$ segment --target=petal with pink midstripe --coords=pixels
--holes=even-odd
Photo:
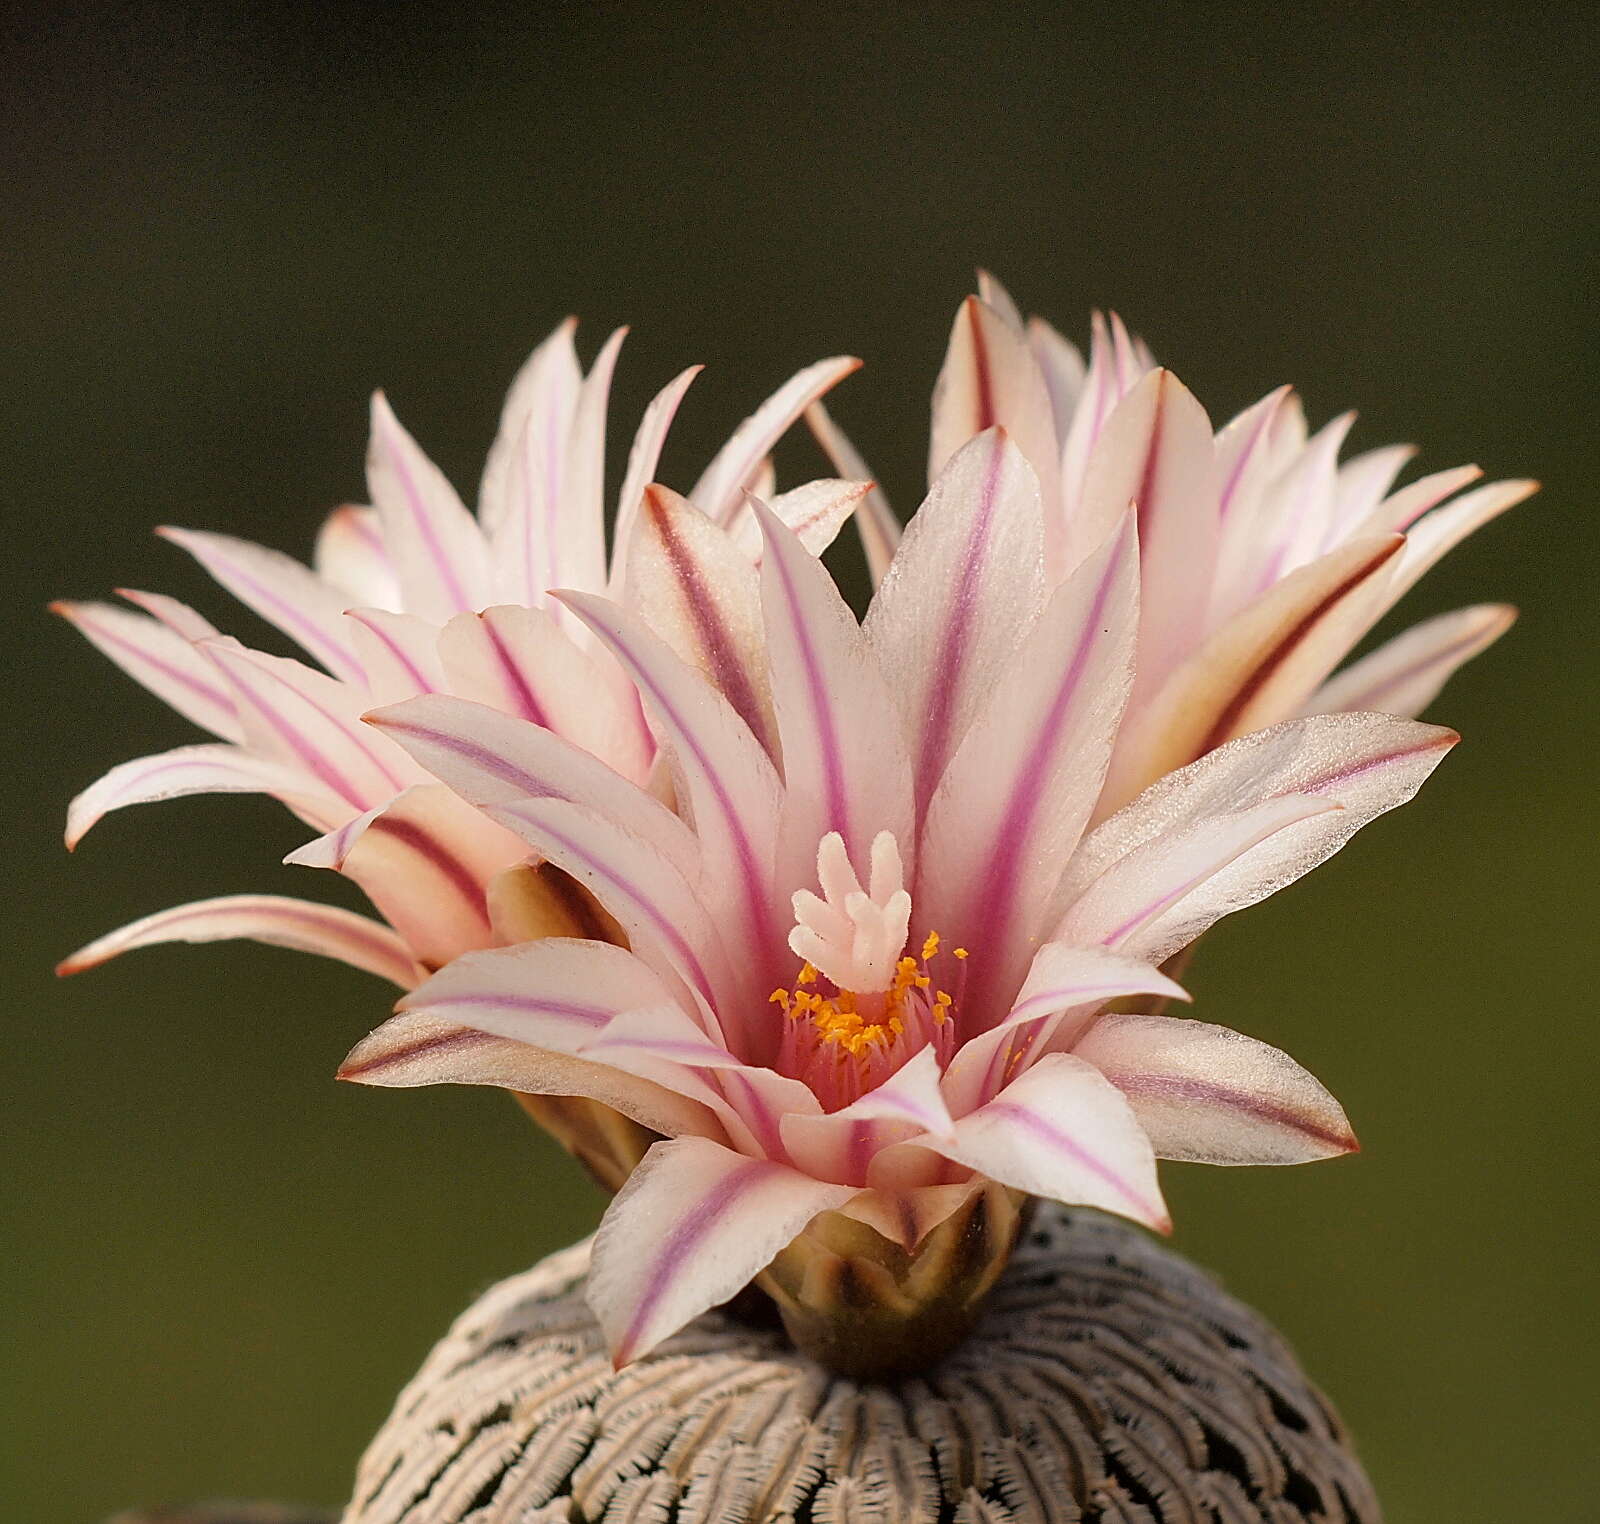
[[[1195,650],[1147,703],[1136,705],[1118,739],[1102,813],[1125,802],[1144,786],[1230,740],[1293,715],[1378,618],[1385,586],[1405,542],[1397,535],[1356,540],[1291,573],[1228,620]]]
[[[1358,1146],[1341,1106],[1315,1078],[1280,1050],[1223,1027],[1160,1015],[1104,1015],[1074,1046],[1075,1055],[1092,1064],[1125,1095],[1159,1158],[1225,1165],[1291,1164],[1338,1156]]]
[[[966,442],[992,428],[1002,427],[1032,467],[1045,502],[1054,503],[1057,497],[1060,455],[1050,391],[1008,295],[987,281],[996,303],[974,295],[965,299],[953,323],[943,364],[933,391],[928,478],[931,485]]]
[[[742,503],[744,492],[755,488],[757,475],[774,445],[811,404],[860,367],[862,362],[855,357],[841,356],[822,360],[800,371],[763,402],[757,410],[739,426],[700,476],[689,496],[691,502],[714,521],[726,525]]]
[[[392,704],[445,688],[445,676],[439,653],[440,627],[415,616],[365,607],[346,610],[354,647],[362,665],[369,702],[375,705]]]
[[[203,641],[198,645],[231,684],[250,748],[304,771],[358,812],[385,802],[420,776],[418,769],[398,748],[359,721],[365,702],[365,693],[294,661],[253,651],[228,638]]]
[[[1457,669],[1499,639],[1514,624],[1518,611],[1509,605],[1489,604],[1460,609],[1425,621],[1409,629],[1335,675],[1313,694],[1303,712],[1310,714],[1344,711],[1371,711],[1415,718],[1431,703]]]
[[[196,650],[192,640],[158,619],[107,604],[58,601],[50,605],[51,611],[64,618],[130,677],[192,722],[227,741],[241,741],[244,736],[232,691],[203,654]]]
[[[475,807],[506,806],[526,800],[548,798],[578,801],[604,814],[647,841],[688,877],[697,873],[700,852],[689,827],[658,800],[588,752],[550,730],[466,699],[443,695],[429,695],[369,713],[368,722],[406,750],[417,763]]]
[[[853,481],[874,483],[863,499],[856,517],[856,524],[865,557],[872,586],[876,589],[886,573],[902,535],[902,527],[880,487],[876,485],[876,475],[833,419],[822,402],[816,401],[806,409],[805,419],[823,452],[841,476]]]
[[[645,491],[654,478],[666,437],[686,391],[703,367],[695,365],[684,370],[656,395],[645,409],[631,445],[624,480],[617,499],[617,509],[612,538],[613,550],[608,587],[612,597],[620,596],[626,581],[628,559],[626,552],[632,538]]]
[[[883,1149],[925,1134],[949,1136],[955,1126],[940,1085],[941,1075],[936,1053],[931,1046],[922,1048],[880,1085],[833,1113],[791,1111],[781,1119],[781,1138],[795,1165],[816,1177],[864,1187],[874,1158]]]
[[[466,951],[490,945],[495,940],[486,902],[486,887],[495,876],[527,855],[518,838],[482,815],[440,784],[416,785],[340,829],[291,853],[285,860],[292,864],[333,869],[354,880],[407,942],[420,962],[435,968]]]
[[[967,972],[970,1009],[987,1013],[995,999],[1009,998],[1038,944],[1041,910],[1093,811],[1130,687],[1138,616],[1138,555],[1132,515],[1126,515],[1121,529],[1054,594],[1043,615],[1002,674],[939,784],[923,826],[917,886],[913,896],[919,925],[978,951]]]
[[[1190,995],[1157,968],[1143,960],[1099,946],[1052,941],[1039,948],[1010,1010],[992,1027],[968,1039],[954,1055],[943,1078],[943,1093],[953,1114],[963,1115],[994,1096],[1019,1065],[1042,1055],[1058,1037],[1066,1048],[1077,1026],[1110,1000],[1139,995],[1187,1001]]]
[[[615,1364],[620,1367],[641,1356],[703,1312],[723,1302],[751,1281],[818,1213],[841,1205],[855,1193],[854,1188],[818,1181],[784,1165],[743,1156],[703,1138],[679,1138],[654,1145],[611,1204],[596,1235],[586,1296],[603,1330]]]
[[[534,350],[520,368],[505,397],[495,438],[488,452],[478,494],[479,520],[485,533],[498,538],[514,509],[507,488],[511,457],[528,430],[539,440],[553,469],[559,469],[583,377],[575,346],[577,318],[567,317]]]
[[[804,549],[795,535],[760,502],[753,503],[767,544],[760,572],[762,606],[786,788],[779,880],[799,887],[813,882],[818,842],[830,831],[840,832],[853,861],[867,862],[875,834],[886,829],[895,835],[909,875],[914,821],[910,763],[896,699],[863,632],[824,566]]]
[[[1368,714],[1338,714],[1293,720],[1238,739],[1157,782],[1085,838],[1062,879],[1054,902],[1065,912],[1092,892],[1095,884],[1138,850],[1150,870],[1148,880],[1137,888],[1132,864],[1122,880],[1127,895],[1104,892],[1103,910],[1076,940],[1102,940],[1133,920],[1139,908],[1160,901],[1199,867],[1162,864],[1162,845],[1205,829],[1208,822],[1227,822],[1280,798],[1297,794],[1340,807],[1269,833],[1204,878],[1184,897],[1183,916],[1144,923],[1168,934],[1182,927],[1194,934],[1215,919],[1269,895],[1333,855],[1361,826],[1410,798],[1458,739],[1454,732],[1408,720]],[[1122,949],[1155,961],[1167,954],[1142,943]],[[1270,810],[1254,824],[1270,825]]]
[[[925,808],[947,765],[1044,606],[1043,523],[1037,479],[1022,453],[1003,431],[994,428],[969,441],[952,457],[906,530],[891,567],[873,599],[862,628],[897,704],[910,743],[917,807]]]
[[[348,816],[348,804],[297,767],[256,756],[235,746],[212,743],[183,747],[119,764],[75,797],[69,806],[65,840],[71,850],[106,813],[132,805],[206,793],[264,793],[280,800],[304,820],[324,830]]]
[[[773,879],[782,785],[770,758],[725,698],[633,615],[609,600],[573,593],[563,599],[623,665],[640,694],[674,760],[705,862],[720,865],[702,885],[720,924],[728,915],[728,942],[745,950],[734,966],[746,985],[744,1000],[752,1011],[765,1012],[765,996],[780,972],[764,955],[774,945],[779,906]]]
[[[920,1145],[1004,1185],[1065,1204],[1091,1206],[1130,1218],[1165,1234],[1172,1227],[1156,1176],[1155,1155],[1127,1099],[1092,1064],[1069,1054],[1050,1054],[1023,1072],[991,1101],[957,1121],[952,1138],[924,1137]]]
[[[192,555],[220,585],[302,647],[315,660],[338,678],[360,681],[363,667],[350,641],[348,624],[342,615],[350,602],[346,595],[290,556],[231,536],[167,526],[156,532]]]
[[[573,634],[587,642],[587,637],[563,606],[553,604],[545,608],[498,606],[453,617],[438,635],[439,654],[449,692],[548,729],[591,754],[631,781],[642,782],[648,775],[655,748],[638,712],[637,700],[614,667],[576,644]]]
[[[674,862],[645,839],[591,808],[548,798],[485,807],[484,813],[517,833],[535,849],[584,885],[625,930],[631,947],[659,973],[678,976],[712,1011],[719,1008],[721,995],[733,987],[722,942],[701,900]]]
[[[409,988],[419,977],[415,962],[402,938],[389,927],[343,909],[285,897],[265,895],[237,895],[192,902],[148,915],[91,942],[58,965],[59,975],[81,972],[134,949],[175,942],[196,944],[222,940],[245,939],[332,958]]]
[[[672,995],[647,965],[624,949],[597,941],[555,937],[506,948],[467,953],[451,962],[401,1001],[397,1010],[424,1013],[440,1021],[474,1028],[539,1047],[578,1056],[585,1043],[597,1039],[614,1016],[636,1007],[653,1008],[672,1003]]]
[[[1102,542],[1132,504],[1137,510],[1142,584],[1138,691],[1152,691],[1192,648],[1204,627],[1220,532],[1218,471],[1210,421],[1194,396],[1168,370],[1158,369],[1145,376],[1114,409],[1090,457],[1066,567]]]
[[[381,522],[385,546],[395,566],[406,610],[439,623],[456,613],[486,606],[491,595],[488,548],[481,530],[443,474],[402,427],[381,392],[374,395],[367,469],[369,490]]]
[[[752,563],[723,529],[683,498],[660,485],[646,488],[632,539],[618,548],[627,558],[627,601],[679,656],[707,676],[774,758],[778,747],[762,625],[757,574]]]
[[[389,1088],[409,1088],[440,1083],[489,1085],[527,1094],[583,1097],[595,1100],[665,1136],[689,1135],[720,1139],[725,1136],[715,1116],[707,1108],[659,1084],[616,1069],[438,1019],[424,1012],[407,1012],[390,1019],[353,1048],[337,1074],[344,1081]]]
[[[373,508],[359,505],[345,505],[333,510],[323,522],[315,543],[312,564],[317,576],[346,594],[347,603],[398,610],[401,597],[398,577],[385,544],[378,514]]]

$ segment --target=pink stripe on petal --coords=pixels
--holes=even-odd
[[[912,842],[909,762],[898,726],[892,720],[894,698],[861,631],[826,570],[763,505],[751,500],[767,543],[761,569],[762,600],[784,767],[789,848],[795,883],[809,883],[818,841],[830,830],[840,831],[853,858],[866,861],[872,839],[880,829],[894,832],[904,859]]]
[[[766,753],[726,700],[637,620],[608,600],[567,593],[563,599],[621,661],[670,744],[689,790],[692,817],[705,861],[727,863],[735,928],[730,940],[746,949],[741,960],[754,981],[746,996],[760,1002],[766,991],[755,987],[771,981],[762,970],[762,951],[772,943],[774,903],[773,873],[781,783]],[[720,873],[707,888],[714,894],[724,881]]]
[[[647,841],[686,875],[695,873],[699,854],[690,829],[662,803],[597,758],[550,731],[465,699],[431,695],[371,713],[367,721],[408,751],[420,765],[475,806],[505,806],[540,798],[576,801],[594,808]]]
[[[1072,1055],[1052,1054],[1039,1061],[1007,1086],[997,1098],[957,1121],[953,1140],[922,1139],[922,1145],[1003,1185],[1068,1204],[1090,1205],[1131,1217],[1160,1232],[1170,1232],[1171,1224],[1157,1183],[1154,1154],[1125,1097],[1090,1064]]]
[[[398,422],[381,392],[374,395],[368,473],[371,495],[381,517],[386,544],[395,562],[409,611],[439,621],[461,611],[478,608],[488,601],[489,585],[487,547],[480,530],[446,479]]]
[[[1304,712],[1310,714],[1346,711],[1371,711],[1415,718],[1430,704],[1455,671],[1502,636],[1515,621],[1518,611],[1507,605],[1479,605],[1441,615],[1413,627],[1331,678],[1312,696]]]
[[[767,399],[739,427],[704,472],[689,495],[691,501],[717,523],[727,524],[742,501],[744,491],[754,485],[755,479],[771,449],[808,406],[861,366],[861,361],[853,357],[835,357],[815,363],[795,375]]]
[[[645,957],[653,950],[715,1009],[727,979],[720,942],[703,906],[673,863],[644,840],[593,811],[575,804],[552,800],[528,800],[516,804],[486,807],[484,813],[518,833],[546,858],[582,882],[624,928],[635,950]]]
[[[349,599],[306,567],[282,553],[226,535],[163,526],[156,533],[188,552],[224,587],[271,624],[302,646],[314,659],[339,678],[360,680],[361,666],[347,636],[343,613]]]
[[[49,604],[50,610],[74,625],[91,643],[133,679],[192,722],[230,742],[244,739],[236,712],[234,696],[189,639],[157,621],[107,604],[58,601]]]
[[[969,1007],[983,1022],[994,1019],[993,1003],[1013,991],[1038,941],[1039,914],[1091,815],[1109,759],[1113,736],[1130,688],[1137,619],[1137,544],[1130,514],[1109,542],[1061,587],[1011,663],[942,779],[926,819],[917,892],[919,923],[983,951],[967,988]]]
[[[295,768],[250,755],[242,749],[220,743],[185,747],[120,764],[74,798],[69,807],[65,841],[70,851],[106,813],[135,804],[160,801],[204,793],[266,793],[280,800],[302,817],[322,824],[342,817],[347,807],[312,777]]]
[[[337,959],[407,988],[416,981],[416,965],[402,939],[388,927],[342,909],[277,896],[237,895],[190,903],[147,916],[94,941],[63,961],[56,970],[63,975],[84,971],[133,949],[173,942],[197,943],[244,938]]]
[[[1320,1083],[1284,1053],[1228,1029],[1193,1021],[1141,1015],[1106,1015],[1076,1044],[1075,1054],[1095,1066],[1128,1097],[1158,1156],[1219,1164],[1286,1164],[1331,1157],[1358,1147],[1341,1107]]]
[[[924,808],[953,752],[990,695],[1019,642],[1038,615],[1043,599],[1043,524],[1037,481],[1024,456],[1000,429],[977,436],[954,455],[907,529],[893,564],[873,600],[862,627],[899,705],[911,742],[917,807]]]
[[[835,423],[823,404],[819,400],[806,408],[805,419],[826,456],[843,477],[856,481],[874,482],[856,515],[856,523],[872,584],[875,589],[883,580],[902,536],[902,527],[866,462]]]
[[[747,1284],[817,1213],[842,1204],[854,1194],[853,1188],[814,1181],[785,1166],[743,1157],[705,1139],[683,1138],[655,1145],[609,1207],[595,1240],[587,1294],[619,1368],[644,1354],[701,1313],[723,1301]]]
[[[625,579],[630,547],[645,490],[653,480],[666,437],[684,395],[703,367],[696,365],[686,369],[656,395],[646,409],[634,438],[622,487],[619,494],[613,535],[609,589],[613,598],[620,595]]]

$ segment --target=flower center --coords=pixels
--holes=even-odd
[[[818,875],[822,896],[805,889],[792,896],[796,923],[788,937],[790,949],[803,960],[792,990],[779,987],[769,998],[782,1008],[786,1022],[778,1063],[782,1071],[807,1083],[828,1111],[837,1110],[879,1084],[930,1041],[939,1048],[941,1064],[953,1048],[953,994],[936,987],[930,967],[940,953],[941,937],[930,931],[917,957],[905,954],[912,905],[895,836],[885,830],[872,843],[867,886],[862,885],[839,833],[824,836],[818,850]],[[957,947],[951,956],[964,962],[967,950]]]

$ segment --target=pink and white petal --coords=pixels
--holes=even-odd
[[[1335,515],[1337,500],[1339,454],[1357,415],[1348,411],[1332,419],[1314,434],[1294,462],[1270,487],[1259,527],[1264,530],[1258,558],[1257,591],[1262,591],[1291,570],[1313,560],[1338,539]]]
[[[265,895],[235,895],[189,903],[146,916],[93,941],[57,965],[57,974],[66,975],[89,969],[134,949],[174,942],[196,944],[221,940],[246,939],[336,959],[408,989],[420,975],[405,941],[388,926],[343,909],[285,897]]]
[[[1023,1072],[991,1101],[957,1121],[952,1139],[926,1137],[921,1145],[1000,1184],[1065,1204],[1090,1206],[1133,1219],[1163,1234],[1172,1226],[1157,1181],[1155,1155],[1127,1099],[1093,1065],[1072,1055],[1050,1054]]]
[[[1359,523],[1358,533],[1388,533],[1405,532],[1421,517],[1453,494],[1482,477],[1482,470],[1474,465],[1465,465],[1433,473],[1410,484],[1382,500]]]
[[[825,568],[763,504],[755,503],[766,544],[760,573],[762,606],[786,789],[778,881],[800,885],[811,884],[818,842],[830,831],[839,831],[853,861],[866,863],[875,834],[886,829],[895,835],[909,876],[915,869],[907,854],[914,853],[912,779],[905,738],[895,721],[897,703],[867,639]]]
[[[490,1085],[526,1094],[582,1097],[595,1100],[666,1136],[692,1135],[720,1140],[725,1136],[715,1116],[704,1106],[654,1082],[615,1069],[437,1019],[424,1013],[406,1012],[387,1021],[354,1048],[339,1069],[338,1078],[351,1082],[389,1088],[409,1088],[440,1083]]]
[[[225,638],[202,642],[195,648],[205,653],[232,686],[250,747],[305,772],[359,812],[386,801],[421,775],[402,752],[359,721],[366,694],[290,659],[265,655]]]
[[[588,633],[558,604],[547,609],[501,606],[453,617],[437,638],[447,688],[456,695],[548,729],[602,761],[631,782],[647,779],[655,747],[638,711],[637,700],[611,662],[580,648],[573,635],[588,645]]]
[[[495,939],[486,903],[486,887],[496,875],[528,855],[518,839],[477,812],[440,784],[421,784],[408,789],[383,806],[287,856],[287,863],[333,869],[352,879],[411,946],[419,962],[433,969],[467,951],[491,945]]]
[[[382,529],[375,509],[359,505],[345,505],[330,512],[319,531],[313,553],[312,567],[321,579],[344,592],[349,603],[397,610],[400,606],[399,578],[384,542]]]
[[[1427,514],[1410,529],[1394,576],[1385,590],[1384,612],[1392,606],[1456,545],[1504,512],[1527,499],[1540,488],[1538,482],[1530,480],[1511,480],[1487,484]]]
[[[1027,335],[1051,400],[1057,438],[1064,443],[1083,393],[1086,378],[1086,365],[1080,349],[1044,319],[1034,317],[1027,322]]]
[[[65,619],[129,676],[190,721],[228,741],[242,741],[244,732],[236,713],[233,693],[203,654],[196,650],[191,640],[155,619],[106,604],[59,601],[50,604],[50,610]]]
[[[1151,890],[1138,904],[1167,893],[1155,880],[1170,879],[1171,870],[1161,864],[1161,844],[1189,834],[1215,818],[1234,816],[1291,795],[1313,796],[1341,807],[1271,834],[1204,883],[1204,896],[1192,898],[1185,911],[1207,907],[1204,924],[1275,892],[1332,855],[1362,826],[1410,798],[1459,738],[1454,732],[1408,720],[1368,714],[1338,714],[1297,719],[1242,737],[1159,781],[1087,836],[1067,868],[1055,900],[1064,910],[1084,899],[1098,880],[1135,852],[1150,846]],[[1109,913],[1096,923],[1095,941],[1124,924]],[[1137,954],[1153,960],[1165,954],[1141,945]]]
[[[570,592],[562,598],[620,662],[640,694],[674,760],[679,779],[678,800],[687,803],[704,862],[720,865],[702,884],[720,926],[726,915],[732,944],[747,950],[737,964],[746,989],[740,1004],[765,1015],[764,999],[779,971],[765,966],[763,951],[779,942],[779,904],[773,881],[782,785],[767,753],[726,699],[632,614],[608,600]]]
[[[177,599],[165,595],[118,587],[117,594],[132,603],[187,641],[193,642],[218,636],[220,632],[203,616]]]
[[[931,487],[955,455],[971,440],[993,428],[1003,428],[1032,467],[1044,502],[1055,504],[1059,493],[1060,450],[1050,392],[1022,326],[978,296],[965,299],[954,320],[943,365],[933,391],[928,478]]]
[[[1036,1060],[1063,1034],[1070,1038],[1106,1002],[1138,994],[1187,1001],[1190,995],[1152,964],[1103,947],[1052,941],[1039,948],[1011,1008],[996,1025],[965,1042],[952,1058],[944,1076],[943,1092],[953,1114],[962,1116],[993,1097],[1016,1069],[1012,1062],[1019,1051],[1024,1055],[1016,1063]]]
[[[380,517],[385,545],[395,565],[406,611],[440,622],[460,611],[479,608],[491,601],[492,584],[487,543],[477,524],[443,474],[402,427],[381,392],[373,396],[372,431],[367,464],[369,490]]]
[[[699,871],[699,851],[690,828],[657,799],[584,750],[547,729],[469,700],[432,694],[369,714],[368,722],[406,750],[417,763],[475,807],[507,806],[534,799],[557,799],[579,802],[611,817],[669,859],[681,874],[692,877]]]
[[[1089,819],[1102,785],[1118,721],[1130,690],[1138,614],[1138,554],[1131,513],[1105,547],[1081,566],[1053,596],[1043,616],[1023,641],[949,765],[927,812],[918,854],[919,874],[914,894],[919,926],[983,950],[969,974],[970,1009],[987,1013],[998,992],[1014,990],[1038,941],[1039,914]]]
[[[621,925],[633,950],[659,973],[676,976],[714,1011],[719,1008],[721,995],[733,988],[722,943],[704,906],[677,865],[649,841],[588,807],[549,798],[485,807],[485,814],[517,833],[539,853],[583,884]]]
[[[318,780],[289,765],[257,757],[240,748],[223,744],[203,744],[183,747],[119,764],[75,797],[69,806],[65,841],[70,851],[106,813],[132,805],[208,793],[264,793],[280,800],[302,818],[324,829],[348,815],[348,804],[324,788]]]
[[[346,594],[288,555],[231,536],[164,526],[156,532],[194,557],[220,585],[303,648],[317,662],[336,677],[360,682],[362,666],[351,644],[348,625],[343,616],[350,602]]]
[[[1397,444],[1370,449],[1343,462],[1338,469],[1333,520],[1335,531],[1341,536],[1362,525],[1390,491],[1400,472],[1417,453],[1413,445]]]
[[[1338,802],[1316,795],[1293,793],[1267,799],[1247,808],[1200,819],[1144,844],[1111,866],[1069,909],[1051,935],[1069,943],[1107,946],[1155,964],[1193,941],[1217,919],[1273,891],[1255,877],[1227,873],[1257,849],[1269,844],[1267,883],[1281,861],[1292,861],[1305,842],[1316,843],[1341,824],[1324,818],[1341,812]],[[1277,839],[1301,826],[1308,828],[1284,840]],[[1229,889],[1220,887],[1225,874]]]
[[[765,656],[757,574],[751,560],[736,547],[727,533],[686,500],[658,484],[646,489],[631,544],[620,548],[628,563],[626,582],[629,603],[684,661],[697,668],[718,688],[775,760],[779,751]]]
[[[940,1087],[941,1073],[935,1049],[925,1046],[883,1083],[840,1110],[828,1114],[788,1112],[781,1119],[781,1138],[791,1160],[799,1168],[815,1177],[865,1187],[872,1162],[881,1150],[926,1134],[950,1136],[955,1125]]]
[[[738,428],[706,468],[689,495],[690,501],[717,523],[727,524],[742,503],[745,491],[753,489],[758,472],[775,444],[812,403],[861,367],[861,360],[843,355],[820,361],[800,371],[761,404]]]
[[[1211,581],[1218,554],[1220,483],[1210,421],[1194,396],[1167,370],[1152,371],[1130,391],[1108,420],[1088,464],[1079,512],[1069,525],[1061,571],[1075,566],[1102,543],[1132,504],[1137,508],[1143,589],[1138,684],[1139,692],[1152,691],[1194,646],[1206,626]]]
[[[515,946],[467,953],[448,964],[399,1002],[397,1011],[421,1013],[441,1022],[469,1027],[553,1051],[580,1057],[584,1044],[600,1036],[611,1019],[635,1007],[652,1008],[671,1003],[673,997],[649,967],[624,949],[602,942],[556,937]]]
[[[495,536],[512,510],[507,484],[512,455],[527,428],[543,443],[553,469],[559,472],[583,378],[575,347],[577,319],[569,316],[536,348],[520,368],[504,400],[496,436],[488,453],[478,495],[479,521],[484,533]]]
[[[1313,694],[1303,713],[1312,714],[1342,711],[1371,711],[1414,718],[1429,706],[1456,670],[1500,638],[1514,624],[1518,611],[1509,605],[1490,604],[1466,607],[1425,621],[1399,635],[1334,676]]]
[[[1079,527],[1087,474],[1102,433],[1120,401],[1154,368],[1133,344],[1115,313],[1109,320],[1098,311],[1092,315],[1090,355],[1083,388],[1068,431],[1062,442],[1062,522],[1070,550],[1075,542],[1086,552],[1102,540],[1109,525]]]
[[[630,545],[646,488],[654,479],[665,439],[686,391],[703,367],[696,365],[687,368],[657,394],[646,408],[634,437],[618,502],[612,540],[611,572],[608,586],[612,597],[620,597],[625,583]]]
[[[1159,1016],[1111,1014],[1104,1016],[1075,1044],[1075,1055],[1093,1065],[1127,1097],[1158,1158],[1224,1165],[1284,1165],[1338,1156],[1359,1147],[1341,1106],[1318,1081],[1282,1051],[1221,1026]]]
[[[394,704],[424,694],[442,690],[446,682],[439,652],[440,627],[415,616],[372,608],[352,608],[345,613],[351,627],[351,639],[363,669],[368,702],[374,705]]]
[[[606,421],[611,381],[627,328],[618,328],[608,338],[581,386],[574,413],[562,489],[551,527],[555,572],[551,585],[601,592],[607,585],[604,482]]]
[[[864,621],[863,631],[899,707],[910,743],[918,809],[930,799],[948,762],[991,693],[1044,602],[1043,525],[1037,479],[1024,456],[1003,430],[992,429],[967,442],[949,461],[910,524]]]
[[[1283,385],[1237,415],[1217,433],[1215,444],[1219,494],[1219,518],[1225,526],[1232,517],[1242,514],[1253,519],[1251,509],[1269,483],[1277,467],[1274,442],[1285,407],[1292,395],[1291,388]]]
[[[845,522],[856,513],[873,488],[873,482],[823,478],[808,482],[785,493],[764,500],[779,519],[791,528],[813,555],[821,556],[833,542]],[[736,515],[729,532],[733,540],[754,564],[759,564],[762,548],[760,530],[747,503]]]
[[[876,485],[876,477],[852,443],[833,420],[823,404],[819,400],[806,408],[805,419],[823,452],[842,477],[856,481],[875,482],[863,500],[856,516],[856,525],[867,563],[870,581],[874,588],[880,584],[892,560],[902,534],[901,526],[881,488]]]
[[[1229,741],[1293,715],[1379,617],[1386,584],[1405,542],[1397,535],[1352,541],[1287,576],[1223,624],[1167,680],[1155,696],[1129,716],[1119,736],[1101,808],[1102,815],[1126,802],[1145,785]]]
[[[1012,328],[1020,332],[1024,329],[1024,320],[1020,309],[1002,282],[991,272],[980,267],[975,272],[978,299],[985,304]]]
[[[683,1137],[654,1145],[607,1210],[594,1243],[586,1296],[603,1330],[616,1367],[621,1368],[745,1286],[819,1213],[841,1205],[855,1193],[853,1188],[817,1181],[781,1164],[747,1158],[706,1139]]]

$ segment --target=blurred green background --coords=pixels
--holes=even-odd
[[[224,1494],[341,1501],[356,1455],[431,1341],[477,1290],[590,1228],[600,1203],[575,1170],[496,1093],[361,1091],[330,1079],[346,1048],[386,1013],[385,988],[338,966],[242,945],[152,951],[59,985],[51,962],[109,926],[181,899],[250,888],[318,893],[322,880],[275,865],[298,831],[265,802],[208,799],[114,815],[69,860],[58,841],[66,798],[117,760],[184,741],[188,731],[42,610],[122,584],[178,592],[233,620],[227,599],[148,528],[164,520],[245,535],[303,554],[323,510],[362,493],[365,394],[377,384],[461,486],[474,483],[504,385],[529,347],[569,310],[583,313],[586,354],[615,322],[635,323],[616,393],[623,424],[684,363],[704,361],[662,473],[682,487],[755,398],[804,361],[846,349],[870,360],[836,404],[904,512],[917,498],[929,390],[954,308],[980,262],[1074,335],[1095,303],[1117,305],[1221,418],[1283,380],[1300,383],[1315,418],[1360,405],[1357,444],[1416,439],[1426,470],[1474,458],[1495,474],[1538,474],[1546,492],[1460,549],[1407,604],[1410,617],[1490,598],[1520,603],[1523,622],[1435,708],[1468,738],[1420,799],[1307,881],[1212,936],[1192,980],[1203,1014],[1287,1046],[1343,1098],[1366,1144],[1361,1157],[1293,1172],[1167,1169],[1180,1246],[1277,1320],[1353,1424],[1395,1524],[1597,1517],[1593,938],[1596,561],[1594,34],[1587,7],[1076,8],[1022,5],[268,9],[246,6],[8,9],[4,26],[4,438],[9,904],[4,1197],[8,1226],[0,1513],[23,1524],[91,1520],[129,1502]]]

